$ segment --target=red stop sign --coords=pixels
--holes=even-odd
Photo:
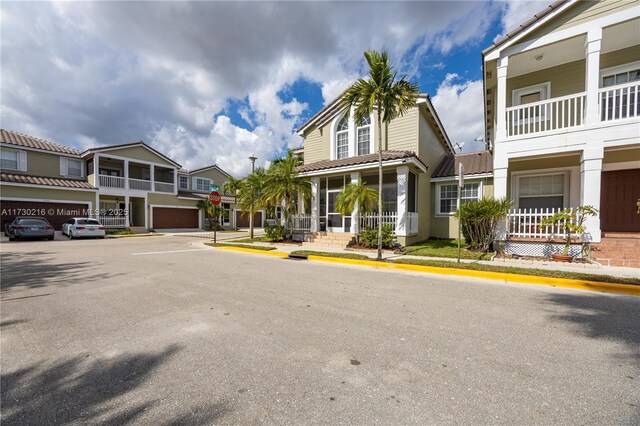
[[[219,192],[215,191],[214,191],[210,193],[209,198],[210,202],[214,205],[220,205],[221,201],[221,196]]]

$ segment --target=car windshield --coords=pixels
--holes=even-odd
[[[41,226],[45,226],[49,224],[45,221],[41,219],[21,219],[17,222],[21,225],[28,226],[34,225]]]
[[[78,219],[77,222],[77,224],[82,225],[100,225],[100,223],[98,220],[92,219]]]

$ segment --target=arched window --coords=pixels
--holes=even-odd
[[[357,141],[357,155],[365,155],[371,153],[370,147],[371,127],[371,122],[370,117],[366,117],[361,124],[357,129],[356,133]]]
[[[344,116],[337,126],[336,135],[336,158],[339,159],[348,157],[348,151],[349,137],[348,135],[349,123],[347,118]]]

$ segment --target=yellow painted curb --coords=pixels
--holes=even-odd
[[[545,277],[498,272],[493,272],[428,266],[387,262],[380,262],[372,260],[359,260],[309,255],[308,260],[359,266],[367,266],[381,269],[400,270],[444,275],[463,276],[502,281],[506,283],[520,283],[577,289],[582,290],[626,294],[640,296],[640,286],[633,285],[599,282],[575,279]],[[278,257],[287,257],[288,253],[283,252],[255,250],[241,247],[230,247],[226,246],[216,248],[267,255]]]

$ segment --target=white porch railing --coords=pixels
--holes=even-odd
[[[601,121],[608,121],[620,119],[636,117],[640,116],[640,101],[638,97],[640,93],[640,82],[633,82],[613,87],[604,88],[599,90],[599,99],[601,115]]]
[[[155,191],[158,192],[162,192],[173,193],[174,191],[174,185],[173,183],[155,182]]]
[[[125,179],[124,177],[104,175],[99,175],[99,186],[103,187],[118,188],[125,188]]]
[[[289,220],[290,226],[290,230],[293,232],[311,232],[311,215],[298,214],[290,216]]]
[[[127,216],[98,216],[98,219],[103,226],[107,228],[124,228],[128,226],[127,220]]]
[[[564,230],[564,226],[565,222],[555,225],[542,226],[540,223],[545,218],[550,217],[562,209],[556,208],[540,208],[538,209],[514,209],[510,211],[507,220],[508,237],[529,238],[540,238],[544,239],[555,238],[562,238],[566,237]]]
[[[407,214],[406,227],[408,236],[409,235],[417,234],[418,233],[419,225],[419,218],[418,213],[412,212],[411,212]]]
[[[378,213],[366,213],[360,215],[360,229],[362,230],[366,228],[376,228],[378,224]],[[382,225],[387,224],[391,226],[395,232],[397,221],[398,216],[397,212],[382,212]]]
[[[523,105],[513,106],[506,109],[507,137],[513,137],[558,130],[584,125],[584,114],[586,102],[586,92],[560,97]]]
[[[151,189],[151,181],[147,180],[129,178],[129,189],[135,190],[139,190],[150,191]]]

